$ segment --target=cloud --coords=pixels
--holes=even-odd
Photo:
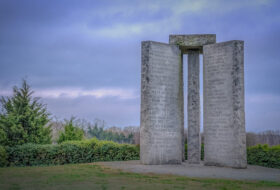
[[[209,14],[214,15],[221,15],[244,8],[249,9],[259,8],[260,7],[271,4],[274,0],[257,0],[253,2],[248,0],[236,1],[229,1],[215,0],[211,1],[205,0],[186,0],[184,1],[142,1],[134,3],[120,4],[102,9],[95,10],[95,12],[91,15],[93,20],[100,19],[106,21],[101,24],[92,23],[94,24],[87,23],[86,26],[87,35],[95,37],[97,36],[109,38],[120,38],[134,36],[132,37],[148,34],[173,33],[171,32],[177,31],[182,28],[183,24],[186,22],[188,17],[192,17],[194,15],[205,15]]]
[[[123,24],[117,24],[112,26],[106,27],[108,26],[95,29],[90,29],[90,27],[87,31],[88,34],[92,36],[100,36],[113,38],[126,37],[132,35],[138,35],[142,33],[145,28],[147,24],[127,24],[121,23]]]
[[[136,90],[132,89],[116,88],[104,88],[89,90],[85,90],[77,88],[61,88],[59,89],[35,89],[34,92],[34,96],[45,98],[56,98],[54,99],[61,98],[68,98],[73,99],[86,96],[90,96],[98,99],[102,98],[113,97],[121,99],[134,99],[139,97]],[[1,90],[0,95],[5,96],[11,95],[12,92],[7,90]]]
[[[279,31],[280,27],[279,1],[267,0],[234,0],[230,1],[220,0],[167,0],[105,1],[75,1],[71,0],[51,1],[19,1],[1,0],[0,5],[0,67],[0,95],[8,96],[12,94],[11,85],[20,84],[20,78],[27,76],[36,96],[41,96],[44,103],[45,101],[53,114],[61,117],[75,115],[80,117],[104,119],[112,124],[125,125],[129,123],[139,124],[140,91],[134,89],[140,89],[141,55],[140,41],[145,40],[153,40],[168,43],[168,35],[178,33],[184,34],[201,33],[217,33],[217,42],[235,39],[245,40],[245,53],[246,123],[247,129],[252,130],[279,129],[280,102],[279,53]]]
[[[137,89],[127,88],[108,88],[102,88],[94,89],[70,88],[54,88],[32,89],[34,92],[33,97],[41,97],[41,102],[47,105],[47,110],[52,114],[51,117],[59,119],[68,119],[72,116],[90,121],[97,119],[105,120],[108,126],[129,126],[127,125],[139,126],[140,120],[140,94]],[[0,96],[12,96],[12,90],[5,90],[0,87]]]
[[[87,31],[88,36],[92,36],[97,37],[95,36],[114,38],[120,38],[129,37],[133,36],[133,37],[147,34],[151,35],[152,34],[163,33],[167,33],[173,30],[175,30],[179,29],[181,25],[180,24],[179,20],[175,19],[172,17],[170,18],[165,19],[158,21],[154,21],[139,23],[134,24],[130,23],[121,23],[115,24],[111,26],[107,26],[98,28],[88,28]]]
[[[251,94],[253,95],[248,95],[248,98],[247,99],[249,103],[260,104],[272,104],[270,103],[274,104],[276,103],[280,104],[280,95],[278,94]]]
[[[48,110],[52,115],[54,117],[59,118],[57,119],[69,118],[72,116],[90,121],[97,119],[105,120],[106,124],[109,126],[126,126],[130,125],[139,126],[140,120],[140,98],[130,99],[123,99],[115,97],[109,96],[101,98],[97,98],[93,96],[79,96],[75,98],[66,98],[62,97],[54,98],[42,98],[42,100],[47,106]]]
[[[243,8],[255,8],[260,7],[266,5],[272,4],[275,0],[257,0],[253,1],[247,0],[235,0],[233,1],[215,0],[210,1],[206,0],[189,0],[185,1],[174,1],[176,2],[169,4],[172,6],[170,6],[172,10],[175,15],[178,15],[186,13],[192,14],[195,13],[200,13],[204,14],[206,13],[219,14],[223,13],[222,14],[237,10]]]
[[[257,94],[245,94],[245,109],[246,123],[246,127],[247,131],[253,131],[258,132],[268,130],[279,130],[280,128],[279,124],[280,122],[280,96],[279,94],[265,93],[261,93]]]

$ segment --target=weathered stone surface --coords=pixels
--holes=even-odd
[[[181,134],[182,138],[181,137],[182,145],[182,161],[185,161],[185,146],[184,129],[184,79],[184,74],[183,76],[184,71],[183,58],[183,54],[181,54],[181,67],[179,77],[179,97],[180,103],[179,107],[180,111],[181,130]]]
[[[182,133],[181,133],[183,121],[182,106],[183,106],[182,85],[182,68],[181,53],[178,47],[179,46],[149,41],[142,42],[142,55],[141,78],[141,113],[140,136],[140,159],[142,164],[180,164],[182,161]]]
[[[200,71],[199,66],[199,51],[197,50],[192,50],[194,51],[189,51],[188,56],[188,139],[188,147],[187,152],[188,150],[188,162],[194,164],[196,164],[200,163],[200,154],[201,156],[200,149],[201,151],[200,144],[200,84],[199,75]]]
[[[204,55],[203,62],[204,72],[203,70],[204,78],[204,125],[205,145],[204,149],[205,157],[205,165],[211,165],[226,166],[238,168],[246,168],[247,164],[246,155],[246,140],[245,125],[244,102],[244,41],[228,41],[228,42],[206,45],[203,48]]]
[[[193,34],[191,35],[169,35],[169,44],[178,45],[179,45],[180,49],[181,49],[182,53],[188,53],[189,50],[194,50],[198,49],[202,54],[203,48],[202,48],[204,45],[216,43],[216,34]]]

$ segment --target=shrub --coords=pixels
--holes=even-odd
[[[258,145],[256,146],[255,146],[247,148],[247,160],[248,164],[274,168],[280,168],[280,145],[274,146],[269,147],[268,145]],[[204,160],[204,144],[201,144],[201,160]],[[187,144],[185,144],[185,158],[187,161]]]
[[[7,153],[4,147],[2,146],[0,146],[0,167],[6,166],[8,164],[7,159]]]
[[[119,144],[109,141],[100,141],[94,138],[94,139],[79,141],[70,141],[64,142],[60,144],[54,145],[46,145],[30,144],[20,145],[13,147],[7,148],[9,165],[12,166],[23,166],[46,165],[66,164],[73,163],[85,163],[97,161],[113,161],[132,160],[139,159],[139,148],[133,145],[123,144]]]
[[[87,163],[97,161],[114,161],[135,160],[139,159],[139,146],[115,143],[111,141],[101,141],[94,138],[94,139],[79,141],[67,141],[60,144],[54,145],[26,144],[6,148],[0,146],[0,166],[23,166],[46,165],[51,165],[75,163]],[[248,164],[257,165],[275,168],[280,168],[280,145],[269,147],[266,145],[259,145],[247,148],[247,156]],[[201,152],[201,159],[204,160],[204,147],[202,143]],[[185,145],[185,155],[187,160],[187,145]]]
[[[255,146],[247,148],[247,160],[248,164],[257,165],[274,168],[280,168],[280,145],[274,146],[269,147],[268,145],[259,145]]]
[[[61,132],[59,136],[58,143],[61,143],[67,141],[79,141],[83,139],[84,137],[84,131],[78,127],[73,125],[75,124],[73,123],[75,118],[73,117],[68,121],[66,121],[66,123],[64,127],[64,132]]]

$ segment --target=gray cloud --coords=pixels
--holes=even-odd
[[[279,112],[277,98],[272,102],[248,102],[251,97],[263,97],[265,93],[278,98],[280,94],[279,62],[280,58],[280,24],[279,1],[257,0],[253,2],[248,0],[226,1],[215,0],[210,2],[205,0],[171,1],[82,1],[64,0],[60,1],[2,0],[0,6],[0,92],[9,89],[14,85],[19,85],[22,77],[27,77],[33,88],[43,91],[49,89],[72,89],[76,88],[87,90],[106,88],[140,89],[140,44],[142,40],[150,40],[168,42],[168,34],[173,33],[217,33],[217,41],[225,41],[235,39],[245,40],[245,72],[246,108],[247,129],[251,130],[270,129],[277,129],[279,121],[276,116]],[[68,117],[73,114],[80,117],[93,118],[99,117],[106,120],[113,125],[114,123],[122,125],[131,124],[139,124],[139,98],[132,100],[121,100],[111,97],[99,99],[84,96],[72,99],[60,97],[56,99],[44,97],[54,115],[61,117]]]
[[[72,116],[76,116],[76,117],[85,119],[89,121],[93,121],[97,119],[105,120],[108,126],[113,126],[111,125],[120,126],[126,126],[131,125],[135,126],[135,125],[139,126],[140,112],[140,106],[139,99],[123,100],[116,98],[105,98],[99,99],[89,96],[79,97],[74,99],[62,98],[44,98],[43,101],[48,105],[48,109],[52,114],[60,119],[65,118],[69,118]]]

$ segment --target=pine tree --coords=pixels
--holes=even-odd
[[[84,131],[78,127],[73,125],[75,124],[73,123],[75,118],[73,117],[68,121],[66,121],[66,123],[64,127],[64,132],[61,132],[59,136],[58,143],[61,143],[65,141],[76,140],[82,140],[84,137]]]
[[[33,92],[30,87],[24,79],[21,88],[15,86],[13,89],[13,95],[10,97],[1,97],[0,102],[1,106],[0,119],[0,144],[7,146],[13,146],[22,144],[27,143],[46,144],[51,143],[51,131],[50,126],[47,126],[47,124],[50,120],[49,119],[50,114],[47,112],[46,105],[39,102],[40,98],[33,98],[32,96]]]

